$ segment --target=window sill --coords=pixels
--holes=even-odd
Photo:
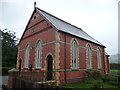
[[[72,71],[78,71],[80,70],[76,68],[72,68]]]
[[[28,68],[24,68],[24,70],[28,70]]]
[[[102,68],[98,68],[98,70],[102,70]]]
[[[41,68],[35,68],[35,70],[41,70]]]
[[[92,68],[87,68],[87,70],[92,70]]]

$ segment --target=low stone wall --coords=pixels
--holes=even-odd
[[[29,80],[25,80],[20,78],[16,78],[16,79],[15,83],[16,81],[15,85],[14,90],[18,90],[18,89],[22,90],[23,89],[36,90],[36,89],[39,90],[51,90],[56,89],[54,90],[58,89],[56,90],[62,90],[65,88],[58,86],[56,86],[56,81],[55,80],[43,82],[33,82]],[[67,90],[71,90],[73,89],[69,89]]]
[[[8,71],[9,72],[8,79],[8,83],[7,87],[10,88],[11,88],[15,87],[15,83],[17,76],[18,78],[19,73],[17,69],[14,68]]]

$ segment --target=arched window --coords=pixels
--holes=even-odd
[[[100,48],[98,48],[97,53],[98,66],[98,68],[101,68],[101,53]]]
[[[72,68],[75,69],[77,68],[77,44],[75,40],[72,42]]]
[[[87,45],[87,67],[88,69],[92,68],[91,55],[91,50],[90,45]]]
[[[39,68],[40,67],[41,57],[41,43],[42,42],[38,41],[37,45],[37,49],[36,52],[37,50],[36,57],[36,68]]]
[[[25,62],[24,67],[27,68],[28,68],[29,57],[30,47],[29,45],[26,46],[25,57]]]

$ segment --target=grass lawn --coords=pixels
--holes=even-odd
[[[70,84],[63,87],[67,88],[93,88],[93,85],[91,84],[89,84],[85,82],[83,83],[78,83]]]
[[[80,83],[70,84],[62,87],[69,88],[77,88],[75,89],[84,88],[92,88],[90,89],[94,88],[94,85],[90,83],[84,82],[82,83]],[[107,83],[103,83],[103,88],[116,88],[116,89],[120,87]]]
[[[0,71],[2,71],[2,75],[0,75],[1,76],[7,76],[8,74],[8,70],[12,69],[14,67],[0,67]]]
[[[120,72],[120,70],[110,70],[110,72]]]
[[[103,84],[104,88],[120,88],[120,87],[107,83],[105,83]]]
[[[80,82],[72,84],[69,84],[65,86],[62,87],[67,88],[72,88],[77,89],[88,88],[95,89],[95,90],[99,88],[112,88],[113,89],[114,88],[118,90],[120,87],[119,85],[118,87],[119,84],[118,79],[118,75],[119,77],[118,71],[120,72],[120,70],[115,70],[111,70],[111,73],[108,75],[102,75],[99,71],[95,71],[93,72],[89,71],[87,72],[88,74],[88,80],[85,81],[80,83]]]
[[[113,75],[120,75],[120,70],[110,70],[110,74]]]

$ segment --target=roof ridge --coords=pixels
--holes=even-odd
[[[80,28],[70,23],[59,18],[43,10],[37,7],[36,8],[50,15],[51,16],[52,16],[68,24],[75,27],[76,28],[80,29],[81,30],[92,38],[95,39],[92,37]],[[96,38],[95,40],[97,41]]]
[[[70,23],[59,18],[43,10],[37,7],[36,8],[50,15],[51,16],[52,16],[68,24],[74,26],[74,27],[79,29],[83,31],[82,29]]]
[[[75,29],[78,29],[78,31],[80,31],[83,32],[83,34],[86,34],[88,37],[84,37],[84,39],[91,41],[90,38],[92,39],[92,42],[93,42],[100,45],[105,47],[103,44],[100,43],[99,41],[98,41],[84,31],[82,29],[74,25],[72,25],[71,23],[69,23],[37,7],[35,8],[38,9],[40,11],[56,19],[61,21],[62,22],[71,26],[74,27]],[[82,38],[81,36],[79,36],[80,37]],[[64,31],[64,30],[61,30]],[[78,36],[78,35],[77,35]],[[90,38],[89,37],[90,37]]]

